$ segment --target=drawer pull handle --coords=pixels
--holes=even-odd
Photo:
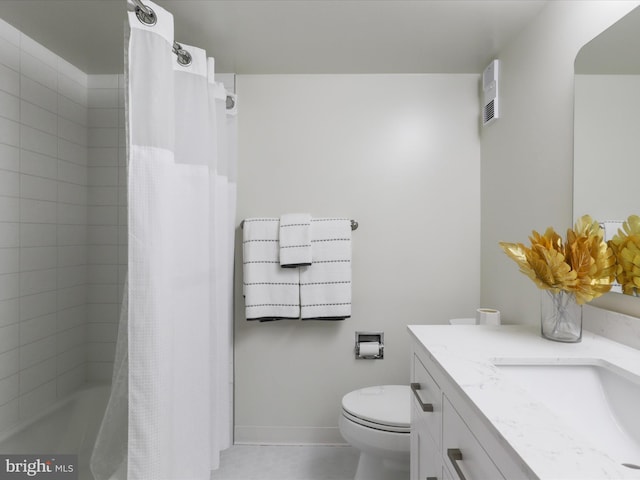
[[[421,388],[420,383],[412,383],[411,382],[410,387],[420,406],[423,412],[433,412],[433,404],[429,403],[423,403],[418,393],[418,392]]]
[[[466,480],[465,476],[458,464],[458,462],[463,460],[463,456],[461,450],[456,448],[447,449],[447,455],[451,462],[457,474],[461,480]]]

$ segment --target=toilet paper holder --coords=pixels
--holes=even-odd
[[[362,331],[360,332],[355,332],[355,359],[384,359],[384,332],[366,332]],[[369,344],[372,344],[377,342],[377,352],[372,352]],[[361,349],[361,344],[367,344],[362,346],[367,348]]]

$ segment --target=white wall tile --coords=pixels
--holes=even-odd
[[[26,52],[22,51],[20,57],[21,74],[41,84],[54,91],[58,89],[58,74],[56,66],[51,66],[44,61]]]
[[[5,21],[0,18],[0,37],[7,42],[11,43],[13,48],[19,49],[21,32],[17,29]]]
[[[20,173],[53,179],[57,179],[57,159],[53,156],[44,155],[26,150],[22,150],[20,153]]]
[[[87,146],[87,129],[86,127],[72,121],[58,117],[58,136],[73,143],[84,146]]]
[[[63,370],[60,364],[58,366],[57,389],[58,396],[63,398],[77,390],[81,387],[86,380],[86,366],[83,357],[81,364],[68,370]]]
[[[86,246],[87,242],[87,228],[86,224],[80,224],[78,225],[58,225],[57,230],[58,246],[73,245],[77,246],[80,245]]]
[[[113,206],[92,206],[88,208],[89,215],[88,216],[88,225],[118,225],[118,214],[117,207]]]
[[[57,272],[57,288],[65,288],[87,284],[90,277],[86,265],[80,265],[64,267],[58,267]]]
[[[118,325],[114,323],[95,323],[87,325],[87,341],[94,343],[115,343],[117,339],[118,329]]]
[[[87,319],[88,323],[101,323],[118,322],[120,313],[120,305],[114,304],[90,304],[86,306],[88,312]]]
[[[58,150],[58,140],[56,136],[28,126],[24,125],[20,128],[20,144],[21,148],[45,155],[53,156],[57,156]]]
[[[23,75],[20,76],[19,93],[22,99],[46,109],[53,113],[57,113],[57,99],[58,95],[56,91],[49,88]]]
[[[87,316],[87,304],[82,305],[59,311],[57,317],[57,331],[60,332],[70,328],[86,324]]]
[[[17,398],[0,406],[0,431],[11,428],[18,423],[19,419],[19,403]]]
[[[21,368],[27,368],[38,363],[56,356],[56,336],[49,336],[40,340],[23,345],[20,349],[20,362]]]
[[[0,191],[3,195],[10,196],[18,197],[20,194],[20,186],[19,175],[18,173],[6,170],[0,170]]]
[[[16,222],[20,221],[20,198],[10,197],[0,195],[0,222]]]
[[[95,148],[91,147],[88,154],[89,164],[92,167],[115,167],[119,165],[119,149],[116,147],[107,147]]]
[[[86,186],[73,183],[63,182],[58,182],[58,202],[61,203],[83,206],[87,206],[88,191]]]
[[[89,185],[94,186],[118,186],[118,167],[98,167],[90,166],[89,169]]]
[[[86,303],[86,296],[87,286],[85,285],[75,286],[58,290],[57,295],[58,307],[62,310],[82,305]]]
[[[57,207],[55,202],[27,199],[22,199],[20,202],[20,221],[26,223],[56,223],[57,213]]]
[[[57,292],[53,291],[54,292],[45,292],[37,294],[20,297],[20,320],[22,321],[54,313],[57,311]]]
[[[46,178],[29,175],[20,175],[19,185],[20,189],[19,194],[24,198],[39,200],[45,200],[54,202],[57,200],[58,190],[58,182],[53,179]],[[0,174],[0,182],[2,180]]]
[[[109,205],[114,206],[118,205],[118,187],[114,186],[100,187],[102,186],[92,186],[90,190],[88,200],[88,204],[96,206],[101,205]]]
[[[53,269],[44,270],[24,271],[19,274],[19,286],[21,295],[29,295],[56,290],[57,286],[57,268],[51,268]]]
[[[0,353],[4,353],[18,348],[19,344],[19,324],[11,324],[11,325],[0,327]]]
[[[15,247],[19,247],[19,223],[0,223],[0,248]]]
[[[57,128],[58,118],[56,114],[48,110],[26,101],[22,100],[20,103],[20,120],[23,125],[29,126],[53,135],[57,135]]]
[[[6,274],[15,273],[19,272],[19,248],[4,248],[0,250],[0,274]]]
[[[0,116],[12,120],[19,122],[20,118],[20,101],[18,97],[9,93],[0,90]]]
[[[56,71],[59,57],[50,50],[27,35],[21,34],[20,41],[21,55],[26,54],[38,60]]]
[[[18,47],[10,42],[0,39],[0,63],[5,65],[19,72],[20,66],[20,51]]]
[[[88,245],[118,245],[118,227],[115,225],[92,225],[88,227]]]
[[[57,205],[58,211],[58,223],[64,225],[86,225],[86,220],[87,208],[83,205],[64,204],[60,203]]]
[[[74,245],[72,246],[62,246],[58,247],[58,267],[64,267],[79,266],[87,264],[87,245]]]
[[[0,301],[0,327],[4,327],[19,322],[19,299],[15,298],[15,299]]]
[[[58,370],[60,373],[68,371],[81,365],[85,363],[86,357],[86,349],[84,345],[82,346],[77,346],[69,349],[57,355],[56,361],[58,366]]]
[[[20,397],[19,401],[20,417],[22,419],[30,418],[40,412],[48,406],[52,405],[57,400],[56,381],[53,380]]]
[[[56,226],[55,224],[38,224],[22,223],[20,226],[20,243],[22,247],[55,246],[57,237]]]
[[[23,345],[38,341],[56,334],[57,316],[55,312],[54,314],[45,315],[20,322],[20,343]]]
[[[20,96],[20,76],[17,70],[15,70],[5,65],[0,64],[0,90],[7,92],[16,96]]]
[[[119,145],[118,129],[112,128],[88,128],[88,136],[89,144],[94,147],[118,147]]]
[[[19,372],[19,361],[18,348],[13,349],[13,350],[0,354],[0,379],[13,375]]]
[[[48,361],[44,361],[40,363],[20,371],[20,394],[24,394],[39,387],[55,378],[57,373],[56,364],[55,362]]]
[[[57,336],[57,347],[58,353],[62,353],[76,347],[84,345],[86,334],[86,325],[81,325],[58,333]]]
[[[88,75],[79,69],[62,58],[58,58],[58,69],[60,77],[67,77],[71,81],[81,86],[84,92],[88,86]]]
[[[58,160],[58,179],[62,181],[82,185],[86,185],[87,183],[88,174],[87,167],[63,160]]]
[[[90,347],[88,353],[88,358],[90,362],[106,362],[113,361],[115,354],[115,342],[89,342]]]
[[[90,265],[116,265],[118,262],[118,247],[115,245],[90,245],[89,248],[89,259],[88,261]]]
[[[0,405],[4,405],[11,400],[18,397],[19,393],[19,375],[16,374],[5,378],[0,381]]]
[[[20,171],[20,152],[18,147],[4,144],[0,144],[0,168],[7,170],[16,171]]]
[[[87,89],[80,83],[65,75],[60,75],[58,79],[59,91],[60,94],[77,103],[84,106],[88,105]]]
[[[20,288],[19,275],[17,272],[12,274],[8,274],[0,275],[0,301],[7,300],[18,297],[20,293]]]
[[[87,283],[92,284],[118,284],[118,265],[97,265],[93,264],[87,266]]]
[[[0,118],[0,143],[15,146],[20,146],[20,127],[18,123],[14,121],[1,117]]]
[[[117,128],[119,125],[119,108],[89,108],[89,117],[88,126],[94,128],[100,127],[107,128]]]
[[[89,90],[88,101],[88,106],[91,108],[118,108],[118,89],[112,88],[92,88]]]
[[[87,161],[88,150],[86,146],[77,144],[64,139],[59,139],[58,154],[59,159],[79,165],[87,165],[88,159]]]
[[[88,126],[88,109],[87,107],[73,101],[64,96],[59,94],[58,97],[58,113],[61,117],[81,125]]]

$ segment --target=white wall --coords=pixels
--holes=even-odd
[[[506,322],[535,324],[539,322],[539,290],[498,247],[499,240],[525,242],[533,229],[540,231],[551,225],[563,233],[572,223],[573,90],[574,80],[573,64],[579,48],[638,5],[638,1],[550,1],[537,18],[499,56],[501,63],[501,118],[481,134],[482,167],[481,174],[482,208],[482,270],[481,293],[482,303],[500,309]],[[640,316],[640,300],[610,293],[593,304]]]
[[[342,322],[296,321],[257,323],[245,321],[241,294],[236,294],[235,359],[235,400],[236,442],[341,442],[336,426],[343,394],[366,385],[409,382],[409,345],[405,325],[419,323],[444,323],[452,317],[472,316],[479,303],[479,202],[478,75],[286,75],[256,76],[238,75],[239,131],[238,223],[245,217],[276,216],[290,212],[308,212],[317,217],[338,215],[358,220],[360,227],[353,234],[353,317]],[[368,361],[354,360],[354,332],[358,330],[383,330],[386,343],[385,360]],[[236,292],[241,292],[241,257],[236,257]]]

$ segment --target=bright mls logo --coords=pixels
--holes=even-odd
[[[0,455],[0,480],[27,480],[31,479],[42,480],[78,480],[77,463],[77,455]]]

